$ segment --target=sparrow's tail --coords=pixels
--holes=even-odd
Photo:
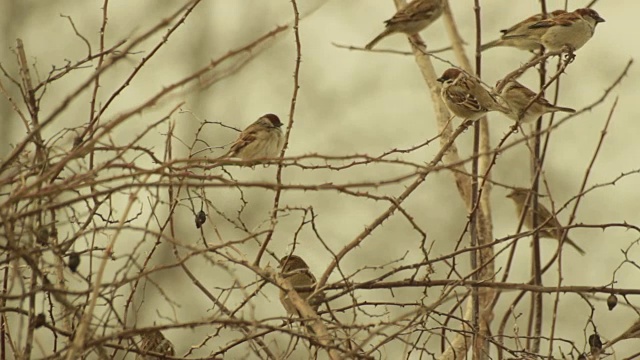
[[[573,241],[570,238],[566,237],[565,240],[566,244],[567,243],[576,249],[581,255],[585,255],[587,253]]]
[[[571,113],[575,113],[576,111],[575,109],[564,107],[554,106],[554,111],[558,111]]]
[[[365,46],[365,49],[370,50],[380,41],[391,33],[392,32],[388,30],[390,29],[386,29],[381,33]]]
[[[498,39],[481,45],[480,50],[483,51],[501,45],[501,39]]]

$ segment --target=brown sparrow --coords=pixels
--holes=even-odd
[[[491,93],[482,86],[476,78],[456,68],[448,68],[437,81],[442,82],[441,96],[445,104],[450,111],[457,116],[466,120],[476,120],[483,116],[490,111],[500,111],[506,113],[510,112],[510,109],[498,103]]]
[[[605,21],[595,10],[588,8],[582,8],[569,13],[563,14],[536,22],[528,27],[528,31],[518,34],[505,36],[506,39],[519,39],[534,41],[543,46],[549,51],[563,51],[566,46],[571,51],[575,51],[582,47],[593,35],[597,24]]]
[[[535,23],[548,18],[552,18],[562,14],[566,14],[566,10],[556,10],[546,15],[542,14],[536,14],[514,25],[508,29],[499,30],[502,34],[501,38],[482,45],[480,50],[483,51],[494,47],[501,46],[514,47],[522,50],[533,51],[537,50],[541,47],[538,42],[522,37],[511,37],[514,35],[520,35],[532,31],[528,28]],[[543,32],[543,29],[538,31]]]
[[[542,204],[538,203],[536,215],[536,222],[537,226],[541,226],[545,224],[539,231],[540,237],[552,238],[559,240],[562,235],[563,231],[562,227],[556,217],[545,207]],[[516,211],[518,216],[521,216],[527,200],[529,200],[527,208],[527,215],[524,220],[525,226],[530,229],[533,229],[533,222],[531,200],[532,193],[527,189],[523,188],[517,188],[507,195],[507,197],[513,200],[516,206]],[[564,241],[574,247],[582,256],[586,252],[567,236]]]
[[[242,131],[238,138],[232,145],[228,153],[222,157],[235,157],[244,160],[253,160],[265,158],[274,158],[278,157],[284,144],[284,138],[281,128],[282,124],[278,116],[271,114],[266,114]]]
[[[414,0],[396,12],[393,17],[385,21],[385,30],[365,46],[366,49],[370,50],[380,41],[389,35],[396,33],[403,33],[409,35],[413,35],[423,30],[439,18],[443,11],[444,4],[444,0]]]
[[[315,294],[313,288],[316,284],[316,278],[310,271],[308,266],[304,260],[298,256],[293,255],[283,257],[280,261],[281,272],[283,277],[288,280],[301,298],[307,301],[315,312],[324,300],[324,292],[319,292]],[[299,315],[295,306],[289,298],[286,291],[280,289],[280,300],[287,313],[291,315]]]
[[[161,332],[157,330],[152,331],[141,334],[142,340],[139,346],[141,353],[136,356],[136,360],[158,360],[164,357],[159,357],[150,355],[146,355],[147,352],[154,352],[166,355],[175,356],[175,350],[173,344],[163,336]]]
[[[515,80],[510,80],[503,88],[500,94],[512,111],[506,114],[511,119],[525,123],[534,121],[544,114],[558,111],[574,113],[574,109],[556,106],[552,104],[546,99],[542,97],[537,98],[529,107],[530,102],[536,97],[536,93]]]

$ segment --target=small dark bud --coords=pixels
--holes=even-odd
[[[610,311],[614,309],[616,306],[618,302],[618,300],[615,294],[611,294],[607,299],[607,304],[608,308]]]
[[[39,313],[34,320],[34,328],[39,328],[45,325],[46,323],[46,318],[44,313]]]
[[[81,145],[83,141],[84,140],[80,137],[75,137],[73,141],[73,147],[75,148]]]
[[[80,257],[78,253],[74,252],[72,252],[69,256],[68,262],[68,266],[71,271],[75,273],[80,263]]]
[[[588,341],[593,353],[593,350],[601,350],[603,345],[600,338],[598,334],[593,334],[589,336]]]
[[[206,215],[204,211],[200,210],[196,216],[195,218],[195,222],[196,226],[198,229],[202,227],[202,226],[206,221]]]
[[[37,230],[36,235],[36,242],[41,245],[46,245],[48,244],[49,234],[50,236],[49,231],[46,226],[42,226]]]

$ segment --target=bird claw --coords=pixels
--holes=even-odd
[[[464,121],[461,125],[466,128],[470,127],[475,121],[476,120],[472,120],[468,119]]]
[[[575,51],[571,46],[567,45],[565,45],[562,50],[562,52],[566,54],[565,56],[565,60],[567,64],[567,65],[571,63],[575,60],[575,55],[574,51]]]

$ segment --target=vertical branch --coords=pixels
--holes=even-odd
[[[458,31],[448,0],[445,0],[445,5],[443,13],[444,23],[448,33],[451,40],[451,45],[453,49],[454,54],[458,63],[461,68],[470,73],[472,73],[472,67],[471,63],[465,53],[463,45],[464,43],[460,34]]]
[[[477,156],[479,154],[480,138],[480,121],[476,121],[474,125],[472,173],[471,188],[471,197],[470,202],[475,205],[471,208],[470,219],[470,228],[471,246],[475,248],[471,253],[471,267],[473,271],[472,279],[476,281],[479,280],[479,272],[477,271],[479,260],[479,250],[475,249],[479,244],[477,227],[478,215],[477,207],[478,197],[478,166],[479,160]],[[480,333],[479,323],[480,309],[479,291],[477,287],[472,287],[473,316],[473,326],[474,330],[473,335],[473,359],[478,360],[482,358],[483,350],[483,339]],[[480,7],[479,0],[474,0],[474,8],[476,31],[476,39],[475,64],[476,76],[481,80],[481,30]]]
[[[7,332],[6,334],[7,320],[6,313],[0,313],[0,360],[6,360],[6,354]],[[8,290],[8,286],[9,266],[5,266],[3,272],[2,294],[7,294]],[[6,304],[6,297],[2,296],[0,299],[0,308],[4,308]],[[5,257],[7,263],[8,263],[12,252],[6,252]]]
[[[24,353],[22,354],[23,358],[27,359],[31,359],[31,353],[33,346],[33,341],[34,335],[36,314],[35,307],[36,294],[37,282],[37,277],[36,272],[32,270],[30,282],[31,289],[30,294],[28,298],[29,300],[28,319],[27,334],[25,344]]]
[[[16,39],[17,44],[16,48],[22,84],[22,95],[29,112],[31,123],[31,131],[34,133],[33,142],[37,151],[35,152],[38,166],[43,169],[46,166],[47,156],[43,139],[40,130],[38,115],[39,111],[32,80],[23,43],[21,39]],[[31,269],[32,272],[30,280],[31,291],[29,297],[28,323],[25,346],[23,356],[27,359],[31,357],[32,346],[35,327],[34,325],[36,316],[35,311],[35,290],[37,287],[37,278],[35,269]],[[42,212],[38,215],[40,224],[38,226],[43,226]],[[43,199],[38,199],[36,206],[39,207]]]
[[[96,104],[98,93],[100,86],[100,77],[98,74],[94,80],[92,95],[90,103],[90,108],[88,128],[87,133],[89,137],[93,137],[95,130],[94,125],[99,121],[99,117],[94,117],[96,113]],[[108,5],[109,0],[103,0],[102,13],[102,23],[99,34],[99,54],[97,68],[101,68],[103,66],[105,54],[104,52],[105,48],[105,36],[108,19]],[[93,154],[90,158],[90,166],[93,166]]]
[[[530,197],[531,201],[530,205],[532,214],[537,214],[539,205],[538,200],[539,178],[542,171],[542,162],[540,156],[540,144],[542,124],[542,115],[536,122],[536,134],[533,139],[534,143],[531,161],[532,184],[531,188],[533,192]],[[530,348],[532,352],[537,353],[540,348],[543,312],[543,293],[532,293],[532,309],[529,330],[533,324],[533,331],[531,347]],[[542,285],[542,278],[539,233],[535,231],[532,238],[533,243],[532,262],[533,285]],[[539,67],[541,96],[543,96],[545,81],[546,83],[546,61],[542,61]],[[541,12],[546,15],[547,12],[545,0],[541,0]],[[537,228],[537,216],[532,215],[532,229]],[[544,52],[544,48],[541,45],[541,56]]]
[[[300,18],[296,0],[291,0],[294,17],[293,29],[296,48],[296,59],[294,69],[294,85],[289,114],[289,120],[285,134],[284,144],[279,158],[284,158],[288,146],[290,135],[294,121],[294,116],[299,88],[299,75],[301,60],[301,45],[299,31],[299,22]],[[254,262],[254,266],[259,266],[261,258],[266,250],[268,245],[272,238],[277,221],[279,204],[282,189],[279,185],[275,193],[271,216],[271,227],[267,235],[265,240],[261,246]],[[283,162],[279,162],[277,170],[276,177],[277,184],[280,185],[282,181]]]
[[[452,132],[449,114],[440,97],[440,89],[436,80],[435,70],[430,58],[420,49],[414,46],[412,48],[418,66],[429,89],[436,115],[439,130],[442,135],[440,138],[441,146],[449,146],[445,158],[447,163],[452,164],[452,171],[459,193],[465,204],[468,211],[475,214],[476,237],[479,245],[487,244],[493,241],[492,226],[490,222],[489,193],[489,187],[485,187],[479,202],[477,196],[472,199],[472,179],[462,164],[455,143],[450,143]],[[464,52],[462,37],[458,32],[447,0],[445,0],[443,17],[456,57],[462,68],[471,73],[471,65]],[[489,331],[489,322],[492,317],[490,305],[495,293],[495,289],[481,289],[478,295],[478,307],[483,313],[478,316],[479,325],[476,330],[482,334],[481,338],[487,338]],[[489,280],[494,279],[494,252],[492,247],[485,247],[480,252],[480,259],[479,264],[484,264],[478,272],[478,279]],[[486,149],[485,154],[477,164],[477,174],[481,171],[486,172],[490,164],[488,133],[486,119],[479,120],[482,124],[477,136],[479,145]],[[443,358],[462,358],[466,352],[460,349],[467,349],[470,344],[464,334],[460,334],[452,341]],[[398,8],[404,5],[405,1],[395,0],[396,7]],[[470,311],[469,315],[474,312]]]
[[[31,127],[34,134],[34,142],[36,149],[36,154],[39,162],[43,162],[46,157],[46,153],[44,150],[44,142],[40,131],[38,113],[39,111],[34,91],[28,63],[23,43],[21,39],[16,39],[17,44],[16,47],[22,83],[23,98],[29,111],[31,122]]]
[[[480,172],[489,176],[488,170],[491,165],[490,146],[489,134],[487,117],[485,116],[476,122],[474,129],[474,147],[473,178],[468,190],[470,194],[465,198],[469,210],[473,211],[472,217],[475,221],[475,235],[477,239],[477,245],[489,244],[493,239],[489,198],[490,192],[489,181],[485,181],[482,189],[478,189],[477,177]],[[482,289],[478,296],[478,311],[484,312],[479,315],[479,324],[477,330],[479,334],[479,341],[484,339],[484,345],[480,342],[474,344],[474,356],[483,357],[488,353],[488,348],[489,322],[492,317],[491,303],[495,295],[495,289]],[[464,51],[462,39],[457,29],[448,1],[446,1],[444,12],[445,25],[449,34],[456,58],[460,64],[467,72],[471,73],[471,64]],[[484,247],[479,253],[480,257],[476,258],[478,264],[484,264],[477,274],[479,279],[491,280],[495,277],[494,262],[494,252],[492,247]],[[481,62],[480,48],[481,42],[480,1],[475,1],[474,8],[476,12],[476,73],[480,78]],[[484,155],[475,159],[480,150]]]

